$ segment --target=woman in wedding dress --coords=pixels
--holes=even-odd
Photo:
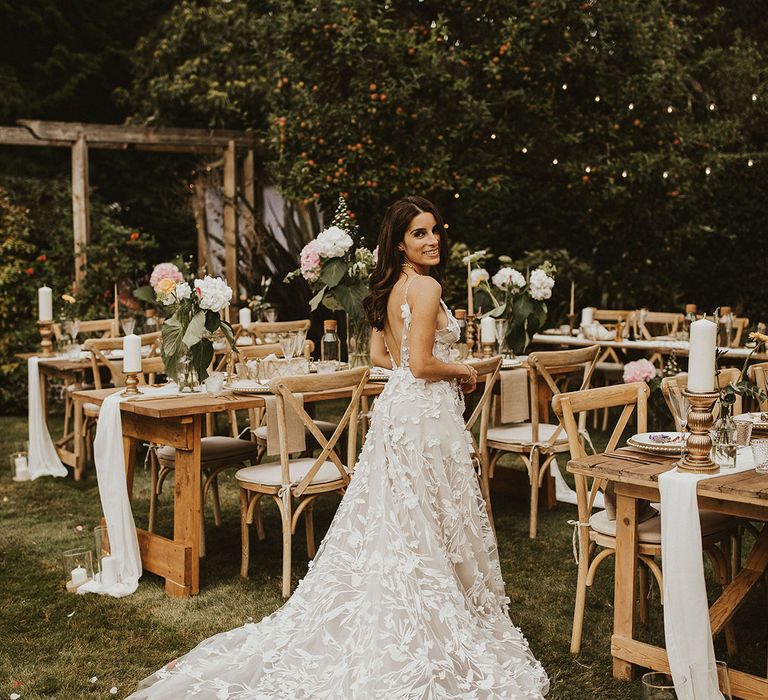
[[[463,422],[463,395],[475,389],[476,372],[469,366],[451,362],[451,347],[458,339],[458,325],[440,296],[448,247],[440,214],[428,200],[410,196],[394,203],[385,215],[378,241],[378,261],[364,309],[374,329],[371,344],[372,362],[394,367],[392,375],[376,402],[370,428],[350,483],[330,527],[304,579],[284,606],[263,620],[211,637],[143,682],[133,698],[209,698],[374,700],[540,698],[548,691],[548,678],[519,629],[511,623],[495,542],[472,464]]]

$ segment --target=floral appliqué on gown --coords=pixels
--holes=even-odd
[[[132,698],[278,699],[389,700],[461,700],[541,698],[548,690],[548,679],[520,630],[510,621],[496,544],[471,461],[471,447],[462,422],[464,403],[455,381],[429,381],[415,378],[408,367],[410,310],[407,300],[407,282],[404,294],[401,360],[375,404],[369,431],[350,483],[330,527],[305,577],[283,607],[263,620],[209,638],[179,660],[146,679]],[[434,356],[450,362],[452,345],[459,339],[459,325],[443,302],[449,325],[435,333]]]

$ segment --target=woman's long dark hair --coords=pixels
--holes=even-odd
[[[440,259],[438,265],[429,267],[429,274],[439,282],[445,290],[445,269],[448,253],[447,237],[442,217],[434,204],[424,198],[416,196],[408,196],[398,200],[389,207],[382,222],[378,238],[378,259],[370,280],[370,294],[362,301],[366,318],[373,328],[383,331],[387,313],[387,303],[390,292],[399,278],[404,258],[397,246],[402,242],[412,220],[421,213],[431,213],[435,218],[440,241]]]

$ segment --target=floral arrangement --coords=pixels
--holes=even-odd
[[[155,267],[150,277],[150,285],[154,291],[156,300],[170,311],[171,315],[163,322],[161,354],[167,375],[177,380],[187,361],[196,374],[198,382],[207,378],[207,369],[213,357],[213,335],[220,331],[229,342],[231,347],[235,345],[231,325],[221,318],[220,312],[229,306],[233,292],[222,279],[206,275],[202,278],[193,278],[188,281],[174,263],[161,263]]]
[[[647,359],[643,358],[634,361],[628,362],[624,365],[623,376],[624,383],[650,382],[658,376],[657,368]]]
[[[511,266],[513,262],[508,256],[499,256],[499,261],[503,266],[491,277],[486,269],[481,266],[470,270],[470,285],[486,292],[494,306],[490,311],[482,315],[507,320],[506,345],[516,354],[522,353],[530,342],[534,334],[543,327],[547,316],[547,307],[545,301],[552,297],[552,289],[555,283],[556,267],[547,261],[526,275]],[[464,257],[464,263],[470,266],[477,264],[488,256],[486,251],[480,251]]]
[[[261,313],[271,309],[276,308],[274,304],[265,300],[271,286],[272,278],[262,276],[260,284],[260,293],[254,295],[249,298],[246,296],[241,297],[241,300],[245,302],[257,319]]]
[[[363,245],[355,243],[357,232],[349,213],[344,198],[340,197],[338,207],[330,227],[322,231],[302,249],[300,256],[300,267],[287,275],[286,282],[300,276],[306,280],[314,294],[310,302],[310,310],[316,310],[321,303],[330,310],[346,312],[349,325],[348,338],[350,361],[353,366],[367,363],[369,327],[363,316],[362,302],[368,293],[368,281],[376,263],[376,251],[372,251]]]

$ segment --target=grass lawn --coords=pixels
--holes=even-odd
[[[6,456],[12,442],[26,439],[26,418],[0,417],[0,454],[5,463],[0,475],[0,698],[16,692],[23,698],[98,698],[128,695],[142,678],[212,634],[261,618],[280,607],[281,536],[277,511],[273,504],[265,506],[266,543],[252,544],[251,579],[239,577],[239,515],[236,484],[231,476],[221,478],[224,524],[216,529],[209,514],[207,532],[208,555],[201,563],[201,594],[185,601],[165,596],[161,579],[145,573],[135,594],[123,599],[66,594],[60,552],[76,546],[94,547],[92,528],[100,522],[101,510],[93,469],[84,482],[49,478],[18,484],[11,481]],[[540,515],[539,537],[533,542],[527,537],[528,513],[525,504],[498,496],[493,500],[502,566],[514,622],[524,630],[534,652],[551,675],[551,698],[558,700],[627,700],[641,697],[640,681],[628,683],[612,680],[609,642],[611,629],[613,570],[610,561],[600,569],[595,586],[588,592],[583,651],[577,658],[568,653],[576,572],[568,520],[576,517],[575,507],[564,505]],[[766,590],[759,586],[735,618],[740,652],[733,666],[765,674]],[[136,474],[134,510],[137,523],[147,523],[149,473],[139,467]],[[652,589],[650,624],[639,631],[647,641],[663,642],[662,612],[656,587]],[[339,498],[329,495],[315,507],[318,542],[328,527]],[[293,574],[296,580],[306,572],[307,559],[301,530],[294,545]],[[169,483],[160,501],[158,532],[170,532]],[[723,640],[717,639],[717,658],[726,658]]]

